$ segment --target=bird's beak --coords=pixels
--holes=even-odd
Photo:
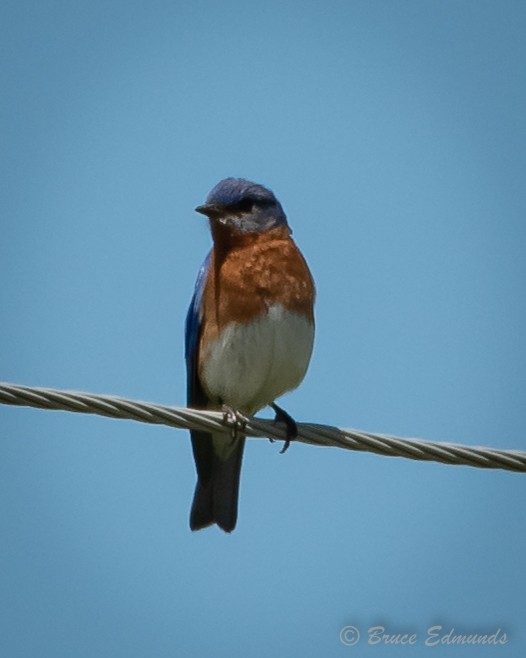
[[[214,204],[204,204],[199,206],[195,208],[195,211],[212,218],[219,216],[224,211],[221,207]]]

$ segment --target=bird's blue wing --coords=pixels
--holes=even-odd
[[[199,430],[191,430],[192,446],[198,477],[190,518],[190,526],[193,531],[215,523],[228,533],[236,526],[240,472],[245,438],[239,437],[231,454],[226,460],[218,456],[215,452],[213,434]],[[197,408],[206,408],[209,401],[199,379],[198,372],[200,338],[204,319],[201,311],[203,294],[212,256],[210,251],[199,271],[194,292],[186,319],[185,342],[185,354],[187,369],[187,402],[189,406]]]
[[[191,406],[205,406],[207,399],[199,380],[198,374],[199,344],[202,320],[201,313],[201,306],[203,293],[207,274],[209,270],[211,257],[211,252],[209,252],[202,265],[199,271],[196,282],[193,296],[187,313],[185,329],[185,356],[187,368],[187,403]]]

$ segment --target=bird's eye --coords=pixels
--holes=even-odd
[[[248,198],[244,198],[237,204],[236,205],[236,209],[241,212],[249,212],[253,209],[254,203],[253,199]]]

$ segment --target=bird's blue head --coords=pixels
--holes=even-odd
[[[220,225],[230,232],[243,234],[250,233],[262,233],[270,229],[280,226],[287,226],[286,216],[281,205],[272,192],[263,186],[244,179],[231,177],[221,181],[210,191],[205,204],[197,207],[196,211],[208,216],[212,225]]]

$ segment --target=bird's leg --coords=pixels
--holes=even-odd
[[[278,422],[283,422],[286,427],[286,440],[280,454],[283,454],[289,448],[291,440],[294,440],[298,434],[298,429],[295,420],[284,410],[273,402],[270,406],[275,412],[274,425]]]
[[[245,429],[248,419],[240,412],[227,405],[223,404],[222,407],[223,417],[223,421],[227,426],[231,427],[231,437],[234,441],[238,438],[238,434]]]

